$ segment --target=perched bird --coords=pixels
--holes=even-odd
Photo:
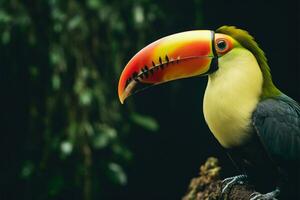
[[[208,30],[196,30],[179,33],[162,38],[150,44],[137,53],[129,62],[124,69],[119,80],[118,93],[121,104],[129,96],[148,87],[177,79],[208,75],[208,81],[203,102],[203,109],[205,120],[210,130],[221,145],[228,153],[235,165],[240,170],[241,175],[225,179],[222,192],[227,193],[234,184],[248,181],[254,184],[258,192],[253,193],[249,198],[253,200],[258,199],[299,199],[300,182],[300,107],[298,103],[284,94],[273,84],[268,64],[264,53],[249,33],[233,26],[221,26],[216,32]]]

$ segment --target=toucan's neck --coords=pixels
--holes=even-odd
[[[203,106],[205,119],[210,129],[221,145],[227,148],[240,145],[249,137],[249,131],[252,113],[260,99],[263,89],[263,76],[256,59],[249,51],[243,48],[240,48],[230,51],[226,56],[219,58],[219,70],[209,76],[208,84],[205,93]]]

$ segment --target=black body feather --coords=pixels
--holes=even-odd
[[[248,175],[249,180],[253,182],[257,189],[263,192],[268,192],[278,186],[281,188],[281,194],[279,199],[300,199],[300,105],[292,99],[285,95],[281,95],[277,97],[265,99],[259,103],[252,115],[252,125],[251,130],[253,133],[251,139],[241,146],[233,148],[228,150],[229,155],[240,171]]]

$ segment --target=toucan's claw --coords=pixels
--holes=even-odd
[[[237,184],[244,184],[246,179],[247,179],[247,175],[242,175],[244,174],[240,175],[239,175],[232,177],[227,178],[222,181],[222,196],[224,196],[224,195],[229,193],[232,187]],[[225,185],[223,188],[224,183]]]
[[[250,195],[250,200],[277,200],[276,196],[277,197],[279,195],[280,191],[277,187],[274,191],[264,194],[263,194],[256,192],[255,192]]]

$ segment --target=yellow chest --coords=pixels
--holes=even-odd
[[[219,66],[219,70],[209,77],[208,84],[205,93],[203,104],[204,117],[211,131],[222,146],[228,148],[241,145],[249,136],[250,132],[248,131],[250,127],[252,113],[256,107],[261,93],[262,83],[262,74],[256,60],[252,54],[248,55],[247,53],[243,57],[244,59],[239,61],[235,60],[233,64],[228,56],[226,62],[220,58],[220,63],[227,63]]]

